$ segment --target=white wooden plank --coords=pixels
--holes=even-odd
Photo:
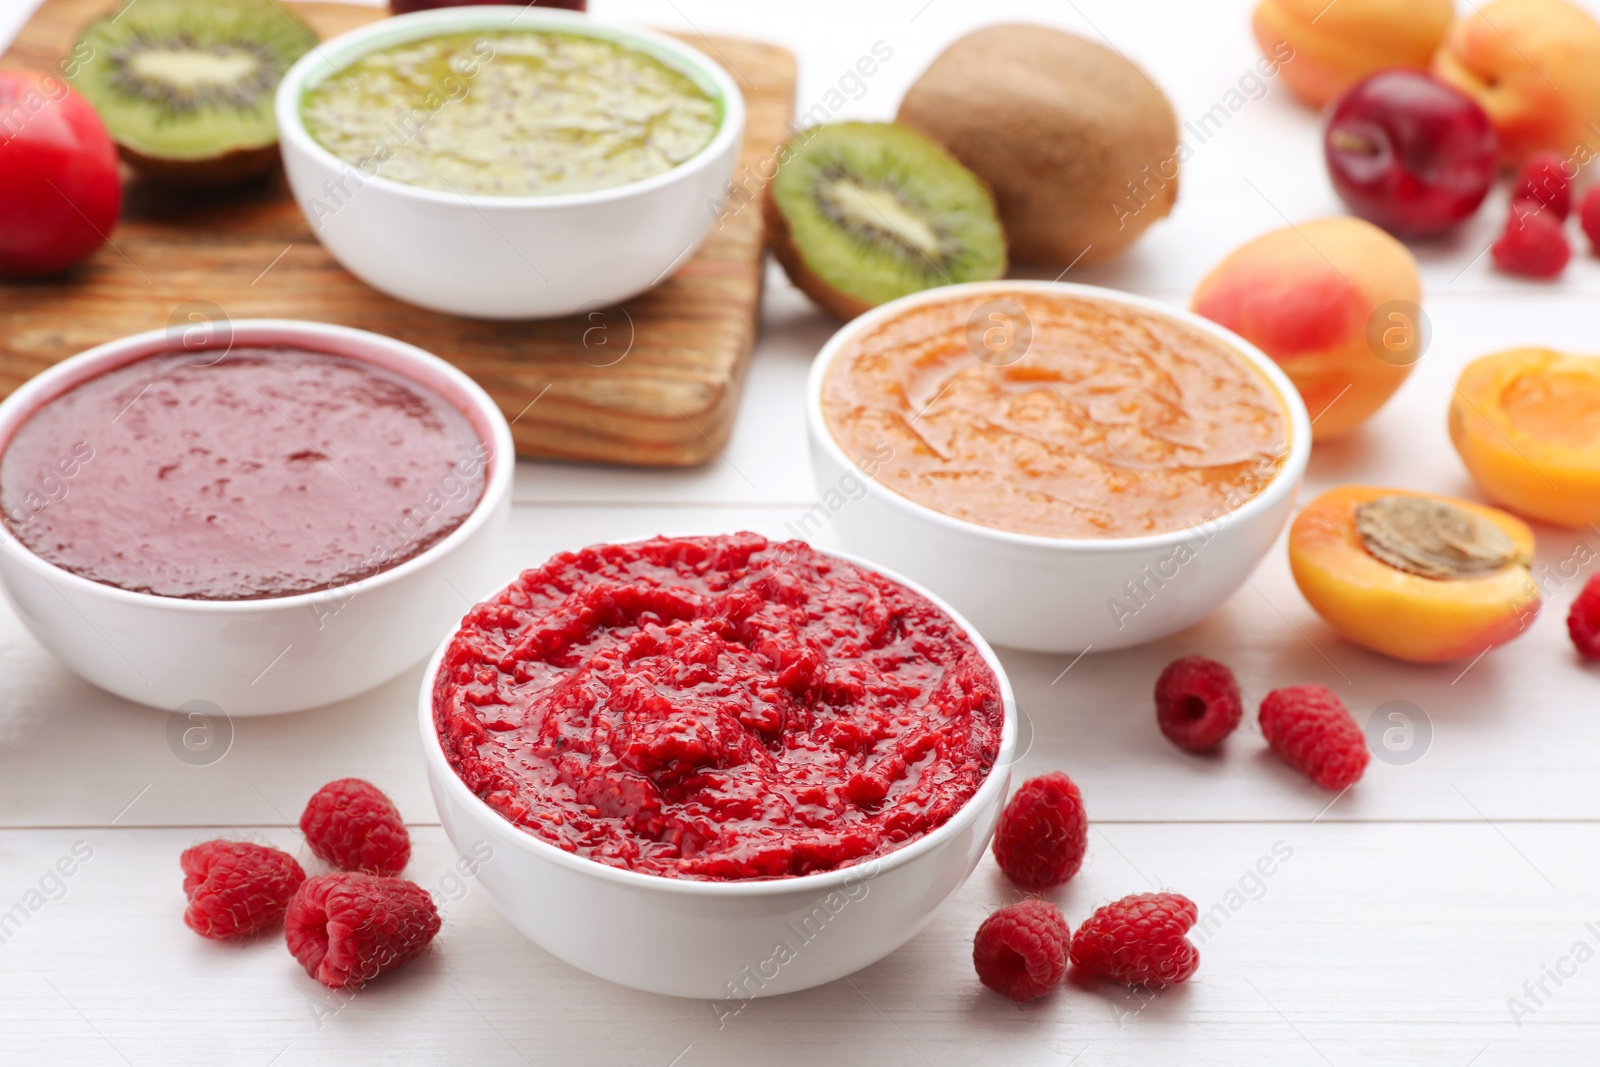
[[[1022,770],[1068,769],[1083,785],[1094,815],[1117,820],[1310,818],[1332,799],[1268,757],[1254,727],[1254,706],[1271,687],[1317,681],[1336,689],[1362,723],[1389,700],[1411,701],[1426,714],[1433,736],[1423,757],[1401,766],[1375,759],[1365,780],[1334,805],[1324,818],[1359,820],[1600,817],[1590,754],[1600,747],[1600,721],[1587,711],[1595,677],[1570,652],[1561,618],[1577,584],[1569,583],[1524,638],[1487,656],[1457,681],[1464,665],[1423,668],[1396,663],[1347,645],[1312,614],[1292,584],[1281,547],[1217,614],[1174,638],[1143,649],[1073,658],[1001,651],[1035,738]],[[177,759],[167,740],[168,714],[128,704],[79,682],[24,633],[9,609],[0,609],[0,670],[12,681],[0,702],[0,826],[104,825],[149,785],[118,825],[286,822],[322,782],[345,775],[369,776],[394,795],[408,818],[432,821],[411,716],[421,669],[342,705],[294,716],[235,720],[233,748],[215,765],[193,767]],[[518,508],[514,523],[516,548],[504,559],[506,577],[561,550],[602,540],[745,529],[783,538],[800,509],[776,505],[768,508]],[[1241,679],[1251,714],[1219,759],[1188,756],[1171,747],[1155,729],[1150,687],[1165,662],[1192,651],[1230,661]],[[1063,606],[1063,610],[1102,610],[1098,605]]]
[[[1302,822],[1236,826],[1141,825],[1096,830],[1085,870],[1055,897],[1074,928],[1099,902],[1156,885],[1185,892],[1211,914],[1196,980],[1156,998],[1094,983],[1066,985],[1041,1002],[1020,1008],[981,988],[970,968],[970,936],[989,909],[1018,898],[988,861],[914,942],[848,981],[742,1008],[639,994],[590,978],[545,954],[506,925],[470,880],[444,906],[445,925],[433,953],[345,1003],[305,978],[275,936],[240,947],[206,943],[183,928],[178,852],[209,832],[182,830],[0,831],[0,906],[17,901],[79,840],[94,853],[64,884],[65,896],[33,910],[0,947],[0,1048],[33,1051],[26,1062],[308,1064],[338,1062],[737,1065],[760,1061],[898,1064],[1088,1063],[1101,1064],[1469,1064],[1583,1062],[1600,1008],[1600,963],[1561,962],[1579,941],[1600,949],[1592,825],[1362,826]],[[440,830],[419,830],[410,876],[438,888],[455,859]],[[1535,1005],[1521,986],[1560,964],[1570,974]],[[1507,1001],[1514,996],[1534,1010],[1517,1026]],[[266,839],[303,852],[291,831],[271,831]],[[1276,846],[1281,860],[1256,870]]]

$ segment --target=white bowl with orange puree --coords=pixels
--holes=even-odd
[[[807,536],[829,525],[845,547],[929,586],[997,644],[1051,653],[1115,649],[1149,642],[1185,628],[1217,608],[1254,570],[1286,523],[1311,450],[1309,418],[1296,390],[1268,356],[1225,328],[1159,302],[1097,287],[1048,282],[1000,281],[937,288],[883,305],[844,326],[819,353],[808,382],[808,429],[821,502],[800,523]]]

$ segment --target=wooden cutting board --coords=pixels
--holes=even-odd
[[[317,242],[280,175],[251,186],[223,192],[174,194],[134,180],[126,188],[123,216],[108,245],[62,279],[0,285],[0,393],[7,393],[47,366],[84,349],[135,332],[167,326],[176,311],[196,301],[214,305],[230,318],[281,317],[323,321],[371,330],[418,345],[458,365],[493,395],[509,419],[520,455],[654,466],[692,466],[718,454],[729,436],[757,326],[762,287],[764,231],[759,205],[731,203],[704,246],[663,284],[619,307],[571,319],[505,323],[480,322],[421,310],[380,294],[342,269]],[[725,66],[744,92],[749,114],[739,173],[749,175],[787,138],[794,105],[795,58],[781,47],[744,40],[681,35]],[[108,0],[45,0],[0,65],[53,71],[86,22],[106,10]],[[328,3],[292,5],[325,39],[383,16],[380,10]]]

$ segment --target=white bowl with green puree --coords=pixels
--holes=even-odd
[[[688,259],[717,221],[742,142],[745,104],[733,79],[705,54],[668,36],[567,11],[532,7],[470,6],[439,9],[388,18],[324,42],[286,72],[275,103],[284,165],[295,198],[319,239],[341,264],[375,288],[408,303],[448,313],[488,319],[550,318],[613,305],[652,287]]]

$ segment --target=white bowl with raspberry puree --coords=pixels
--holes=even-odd
[[[142,359],[181,350],[200,367],[250,346],[336,356],[423,388],[464,415],[482,449],[474,453],[483,488],[477,503],[448,535],[386,570],[365,567],[321,591],[258,598],[200,599],[140,592],[84,577],[44,559],[21,543],[8,518],[0,544],[0,585],[28,631],[75,673],[120,697],[166,710],[195,709],[209,715],[246,716],[290,712],[332,703],[366,691],[418,663],[459,618],[468,598],[490,587],[509,516],[514,452],[508,425],[492,399],[466,375],[420,348],[365,331],[326,324],[285,320],[242,320],[217,326],[207,341],[162,328],[113,341],[72,357],[36,376],[0,403],[0,453],[14,445],[19,430],[35,412],[83,383]]]
[[[555,956],[595,976],[646,992],[708,1000],[724,1021],[752,999],[799,991],[844,977],[889,955],[921,931],[942,903],[964,883],[986,851],[1007,793],[1017,745],[1017,711],[1011,686],[994,651],[963,618],[935,595],[890,571],[842,552],[827,552],[924,596],[964,630],[997,681],[1005,714],[995,761],[976,791],[943,823],[880,856],[819,873],[762,879],[700,880],[643,873],[569,853],[510,822],[471,790],[450,763],[435,725],[434,689],[449,638],[431,661],[421,688],[419,718],[427,778],[445,831],[461,855],[492,853],[476,875],[498,909],[515,928]]]

